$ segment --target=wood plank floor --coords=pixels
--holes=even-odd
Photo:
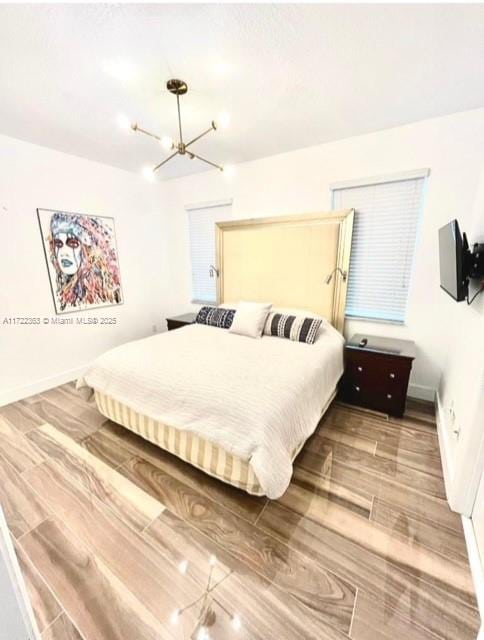
[[[410,402],[403,420],[334,403],[296,460],[292,483],[282,498],[276,501],[252,497],[206,475],[102,417],[93,403],[82,400],[70,383],[0,409],[0,495],[43,640],[228,640],[232,638],[297,640],[475,640],[480,625],[460,518],[449,510],[446,501],[433,410],[422,403]],[[171,614],[195,601],[174,625]],[[234,614],[243,622],[239,630],[234,629]]]

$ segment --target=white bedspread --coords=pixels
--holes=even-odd
[[[267,496],[274,499],[282,495],[290,482],[292,471],[292,453],[315,429],[322,411],[343,372],[343,337],[329,325],[322,329],[321,335],[312,346],[268,335],[258,339],[237,335],[218,328],[195,324],[116,347],[98,358],[78,382],[78,387],[87,386],[109,395],[136,411],[168,425],[189,431],[222,447],[227,451],[249,462]]]

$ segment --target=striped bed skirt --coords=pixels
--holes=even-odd
[[[224,482],[243,490],[252,495],[261,496],[265,494],[249,462],[227,452],[221,447],[190,432],[166,425],[133,410],[110,396],[94,389],[95,398],[98,409],[106,417],[130,430],[148,441],[173,454],[208,474]],[[324,414],[335,396],[336,390],[326,404],[322,413]],[[294,451],[293,460],[302,448],[306,439]]]
[[[106,417],[132,431],[150,442],[171,453],[214,477],[254,495],[265,495],[249,462],[240,459],[227,452],[222,448],[189,432],[166,425],[136,412],[122,403],[105,394],[95,390],[95,398],[98,409]]]

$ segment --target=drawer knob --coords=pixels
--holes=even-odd
[[[363,371],[363,367],[362,366],[358,366],[357,369],[360,373],[361,372]]]
[[[391,399],[392,398],[392,394],[387,394],[387,399]]]
[[[395,379],[396,375],[395,377],[395,373],[390,373],[389,376],[391,379]]]
[[[359,386],[355,386],[355,389],[358,393],[360,391],[360,387]]]

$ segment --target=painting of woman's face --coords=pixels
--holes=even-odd
[[[73,275],[79,270],[81,259],[81,242],[76,236],[65,233],[57,233],[54,238],[54,248],[59,268],[65,275]]]
[[[113,218],[54,210],[38,209],[37,214],[56,314],[67,313],[93,308],[122,304],[123,298],[114,224]]]

